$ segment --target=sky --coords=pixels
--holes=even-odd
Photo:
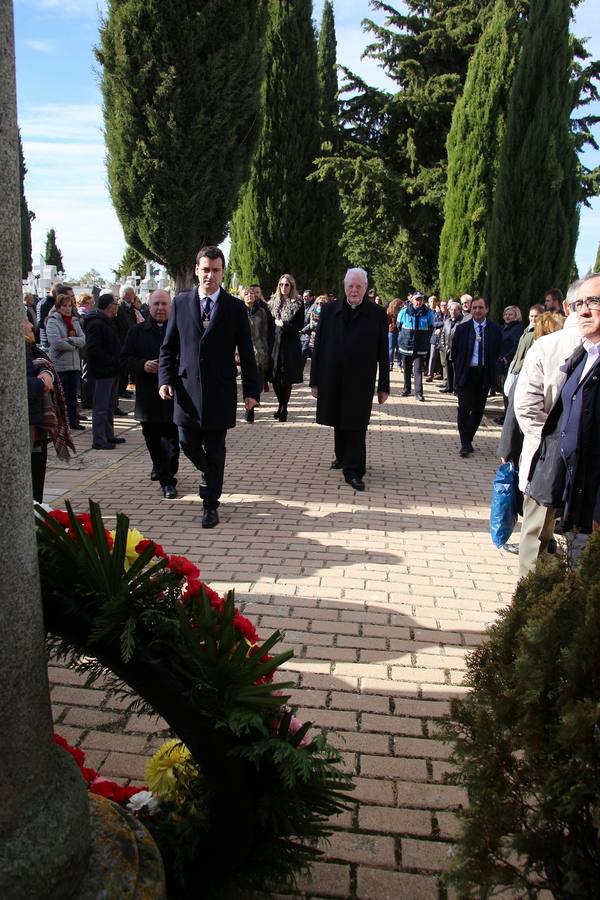
[[[36,213],[32,234],[34,264],[44,250],[47,231],[54,226],[68,276],[73,280],[93,267],[108,278],[119,263],[126,245],[107,190],[99,77],[93,53],[98,33],[99,15],[105,7],[105,0],[14,0],[18,112],[27,169],[25,188],[29,208]],[[383,22],[382,14],[371,11],[368,0],[338,0],[334,3],[339,61],[375,87],[393,87],[383,71],[371,60],[360,60],[368,38],[360,24],[366,16]],[[580,273],[586,272],[594,262],[600,236],[600,198],[595,198],[590,209],[582,208],[576,259]],[[573,30],[579,37],[589,37],[588,47],[596,59],[600,57],[600,3],[596,0],[581,0]],[[600,151],[588,151],[584,160],[588,166],[600,164]],[[324,0],[314,0],[314,19],[319,24]],[[600,126],[595,131],[600,144]]]

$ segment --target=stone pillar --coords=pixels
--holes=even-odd
[[[20,258],[20,198],[14,55],[13,10],[11,0],[0,0],[0,319],[2,323],[2,350],[0,357],[0,543],[0,759],[0,896],[5,900],[40,900],[51,897],[56,900],[76,895],[86,868],[90,837],[87,791],[72,758],[54,746],[46,662],[33,515],[25,370]]]

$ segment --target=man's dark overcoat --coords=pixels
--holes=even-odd
[[[160,398],[158,391],[159,386],[158,373],[149,373],[144,370],[144,362],[158,359],[163,338],[166,333],[166,324],[163,329],[159,328],[154,319],[150,319],[130,329],[126,337],[121,358],[124,369],[132,374],[135,380],[135,417],[139,422],[173,423],[173,401],[165,401]]]
[[[219,431],[234,427],[236,420],[237,393],[235,353],[239,353],[244,397],[252,397],[258,401],[260,396],[257,372],[246,308],[242,301],[234,297],[221,288],[210,322],[204,327],[202,323],[198,289],[180,292],[174,299],[164,341],[160,351],[159,385],[172,385],[175,394],[174,423],[180,426]]]
[[[460,323],[454,330],[452,342],[452,360],[454,365],[455,381],[455,388],[465,387],[468,381],[471,364],[476,339],[473,319],[469,319]],[[482,376],[485,383],[490,386],[496,382],[496,370],[502,342],[502,333],[500,327],[487,318],[484,333],[484,347],[483,351],[484,361]]]
[[[320,424],[338,427],[344,430],[353,430],[365,427],[369,424],[378,369],[377,391],[389,393],[388,319],[384,309],[366,299],[357,307],[356,315],[347,322],[344,310],[347,303],[345,298],[333,301],[323,306],[320,314],[313,351],[310,379],[310,385],[318,388],[316,421]]]

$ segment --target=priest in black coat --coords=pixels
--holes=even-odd
[[[335,457],[330,468],[342,469],[346,482],[357,491],[365,490],[363,478],[366,470],[366,432],[370,419],[376,383],[378,403],[383,404],[389,396],[388,320],[384,309],[367,298],[368,281],[366,272],[359,268],[348,269],[344,281],[345,297],[326,304],[321,310],[313,349],[310,382],[313,395],[317,400],[316,420],[320,424],[334,427]]]
[[[226,448],[226,432],[236,424],[237,386],[236,352],[240,362],[245,410],[249,411],[259,402],[260,388],[246,309],[242,301],[222,289],[225,259],[219,247],[207,246],[198,251],[195,272],[199,282],[198,288],[182,292],[175,297],[160,355],[159,374],[159,392],[163,400],[174,399],[174,421],[178,425],[181,449],[202,474],[199,491],[204,505],[202,527],[211,528],[218,524],[218,509],[223,483]]]
[[[153,478],[159,481],[164,495],[168,500],[177,497],[176,487],[179,458],[179,441],[178,428],[173,422],[173,400],[163,401],[159,395],[158,372],[160,349],[164,339],[171,306],[171,298],[166,290],[154,290],[149,299],[149,317],[145,322],[136,325],[127,332],[121,356],[122,365],[133,377],[136,385],[135,398],[135,418],[141,422],[142,431],[153,466]]]

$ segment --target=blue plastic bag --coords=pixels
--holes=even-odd
[[[499,548],[506,544],[512,534],[517,518],[516,472],[513,462],[508,462],[500,465],[495,475],[492,490],[490,517],[490,535],[495,546]]]

